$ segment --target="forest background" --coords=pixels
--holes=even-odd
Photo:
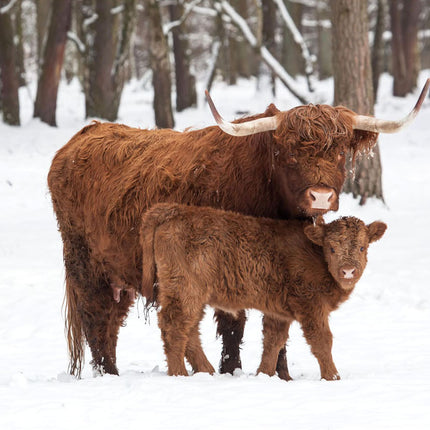
[[[387,72],[393,76],[393,96],[404,97],[415,89],[420,69],[430,68],[430,0],[199,0],[0,0],[0,108],[4,123],[20,126],[19,88],[26,85],[34,104],[34,116],[51,125],[56,126],[57,93],[60,80],[78,79],[85,96],[85,117],[117,120],[124,85],[135,78],[141,82],[143,88],[153,87],[154,124],[160,128],[174,128],[175,113],[197,106],[196,82],[204,82],[203,87],[210,90],[214,81],[223,81],[233,86],[239,78],[255,79],[257,88],[263,76],[270,77],[274,98],[277,86],[284,85],[300,104],[321,102],[315,90],[315,82],[334,76],[333,105],[342,104],[361,114],[372,114],[378,91],[380,73]],[[355,178],[346,182],[344,192],[351,192],[364,204],[369,196],[384,199],[381,180],[382,170],[378,145],[373,156],[358,161]],[[249,113],[246,108],[237,106],[238,116]],[[37,82],[37,92],[32,95],[29,84]]]

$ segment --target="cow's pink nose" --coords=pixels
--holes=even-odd
[[[344,279],[353,279],[355,274],[355,268],[343,268],[341,271]]]
[[[309,193],[311,197],[311,207],[315,209],[330,209],[331,203],[330,201],[333,196],[333,192],[319,192],[311,189]]]

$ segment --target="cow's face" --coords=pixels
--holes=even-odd
[[[325,105],[309,105],[295,108],[287,112],[278,114],[278,126],[274,133],[277,146],[275,151],[276,167],[276,178],[279,184],[280,199],[286,203],[283,210],[288,210],[290,216],[316,216],[331,211],[337,211],[339,204],[339,195],[346,177],[345,162],[348,155],[364,149],[363,142],[367,145],[367,149],[375,143],[377,134],[353,130],[351,115],[349,111],[341,107],[335,108]]]
[[[353,217],[343,217],[326,225],[322,222],[312,225],[306,226],[304,230],[307,237],[313,242],[323,248],[324,256],[328,266],[329,271],[333,277],[344,290],[351,290],[362,275],[367,263],[367,251],[369,244],[381,238],[387,227],[383,222],[376,221],[366,226],[363,221]]]
[[[325,151],[321,151],[315,154],[310,154],[297,148],[288,148],[279,164],[278,175],[281,199],[287,201],[292,216],[316,216],[331,211],[338,210],[340,192],[346,177],[345,162],[346,147],[342,146]]]

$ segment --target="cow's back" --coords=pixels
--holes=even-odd
[[[86,243],[94,260],[103,265],[107,272],[113,272],[127,283],[137,285],[140,279],[141,257],[138,234],[143,213],[150,206],[159,202],[176,202],[201,206],[219,207],[256,215],[277,216],[270,181],[267,177],[267,157],[262,144],[251,147],[243,140],[232,144],[229,137],[221,138],[222,134],[217,127],[210,127],[202,130],[183,132],[168,130],[140,130],[117,124],[103,123],[93,123],[76,134],[55,156],[48,177],[48,182],[63,239],[68,235],[79,235]]]

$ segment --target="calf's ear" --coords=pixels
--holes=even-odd
[[[305,227],[304,228],[304,232],[308,239],[312,241],[314,243],[319,246],[323,246],[324,232],[324,225],[318,224],[314,225],[309,225]]]
[[[385,223],[378,221],[376,221],[366,226],[368,230],[369,243],[379,240],[383,235],[387,229],[387,225]]]

